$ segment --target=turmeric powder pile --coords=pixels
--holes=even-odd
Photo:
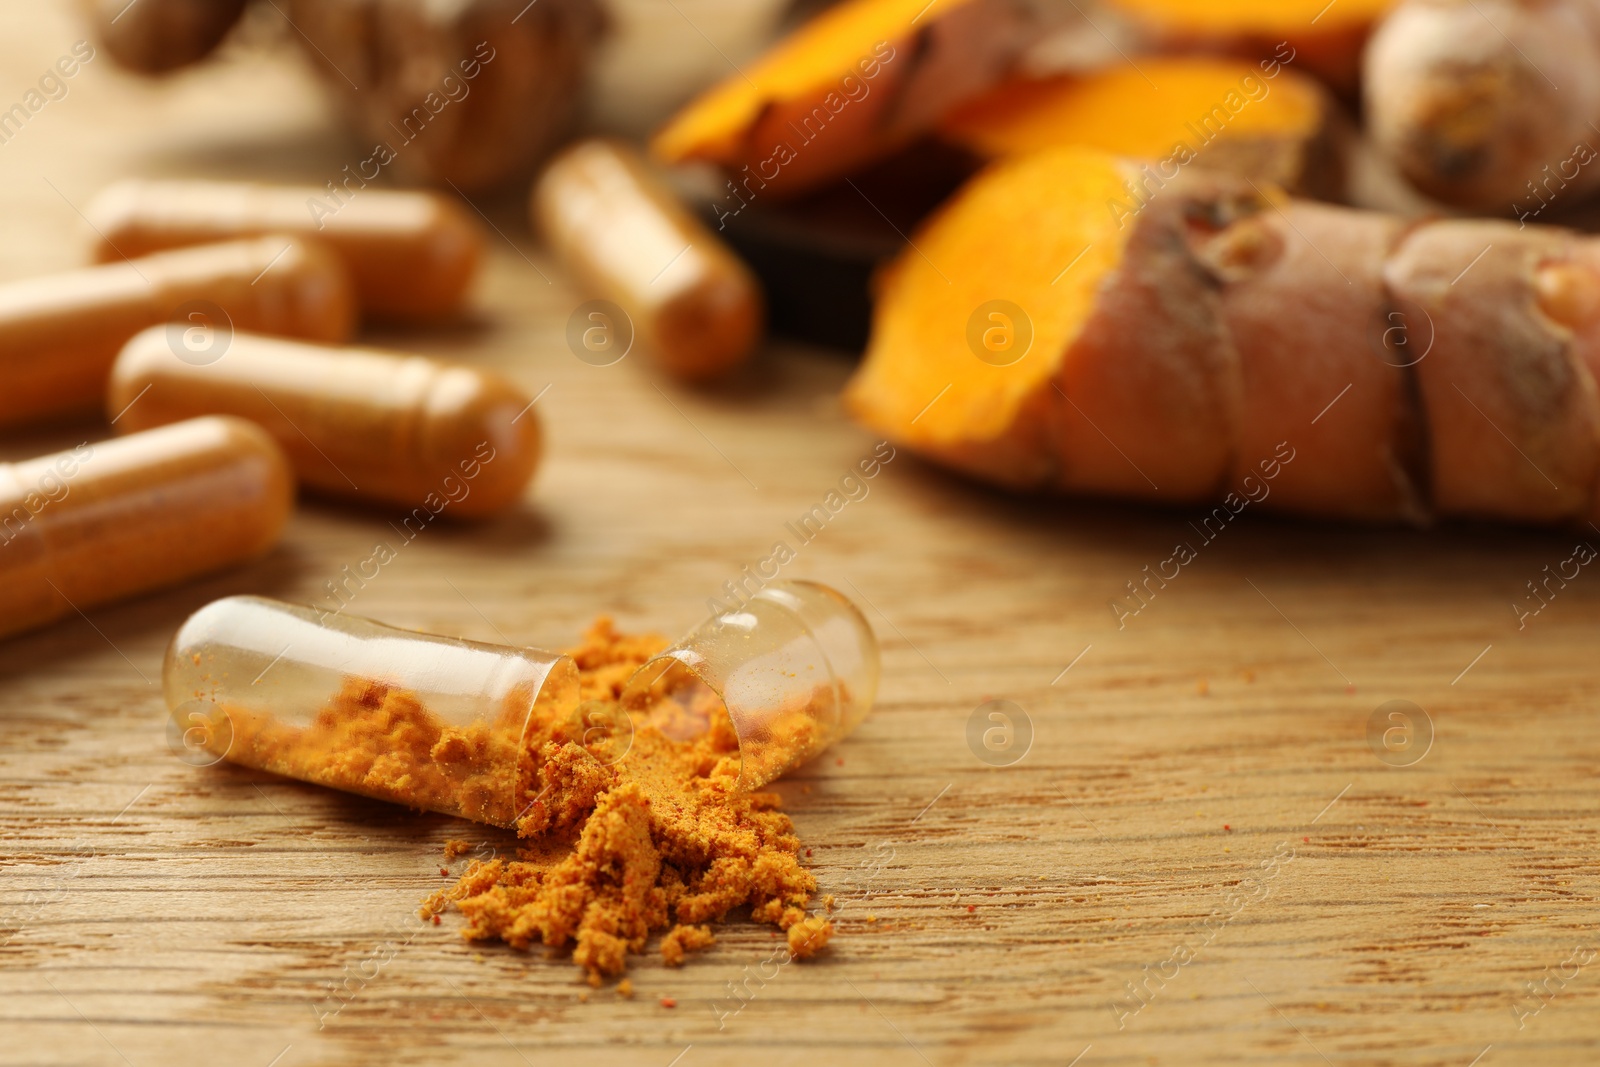
[[[643,953],[652,934],[665,931],[658,946],[664,963],[675,966],[715,941],[709,924],[746,905],[754,919],[783,929],[796,958],[812,956],[834,931],[828,918],[805,913],[817,881],[799,862],[800,843],[775,794],[741,791],[739,741],[725,709],[708,691],[685,708],[662,687],[652,687],[645,703],[622,707],[623,688],[635,671],[668,643],[660,636],[624,636],[603,616],[568,653],[578,668],[580,716],[519,722],[529,703],[510,705],[491,723],[458,728],[439,721],[412,694],[352,678],[310,724],[300,729],[230,708],[233,750],[255,765],[293,777],[431,810],[450,810],[519,832],[518,858],[472,861],[455,886],[432,894],[419,908],[422,918],[438,917],[452,905],[466,918],[465,938],[502,941],[517,948],[568,948],[592,985],[625,972],[629,955]],[[623,718],[626,738],[590,738],[582,728],[600,711]],[[781,728],[802,718],[779,711],[773,719]],[[447,860],[471,849],[452,841]]]

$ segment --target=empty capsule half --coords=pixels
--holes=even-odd
[[[438,193],[365,188],[359,183],[321,188],[234,182],[129,179],[106,188],[92,200],[85,214],[100,237],[96,257],[105,261],[177,247],[268,233],[289,233],[323,242],[337,253],[350,270],[362,311],[375,317],[401,321],[417,321],[448,315],[462,306],[482,258],[484,240],[479,226],[454,202]]]
[[[648,720],[670,738],[687,739],[704,733],[725,713],[739,738],[740,786],[755,789],[811,758],[856,729],[875,701],[880,669],[879,647],[870,625],[851,601],[829,586],[805,581],[773,582],[708,621],[634,672],[621,698],[628,709],[648,709]]]
[[[254,425],[234,418],[203,418],[0,467],[0,637],[27,630],[95,606],[176,583],[257,556],[276,542],[287,520],[293,502],[293,482],[286,458],[274,441]]]
[[[204,414],[227,414],[247,418],[265,428],[287,452],[302,483],[325,494],[400,505],[459,518],[481,518],[503,510],[522,497],[542,453],[540,425],[529,396],[505,379],[486,371],[408,355],[306,344],[237,333],[224,354],[213,362],[196,362],[172,347],[164,328],[144,331],[130,341],[116,361],[106,402],[120,429],[137,430]]]
[[[326,341],[344,341],[354,328],[354,306],[346,270],[327,250],[292,238],[276,236],[192,248],[0,285],[0,427],[99,410],[110,369],[121,347],[138,332],[158,323],[171,323],[173,342],[195,360],[205,360],[226,344],[232,329],[251,330]]]

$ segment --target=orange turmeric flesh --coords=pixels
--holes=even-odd
[[[789,196],[814,188],[887,156],[930,128],[950,107],[989,88],[1003,77],[1026,42],[1030,16],[1022,0],[844,0],[799,28],[754,63],[746,65],[685,107],[652,141],[652,152],[664,162],[707,161],[721,165],[730,175],[730,190],[740,198]]]
[[[1013,80],[955,110],[939,124],[940,137],[989,160],[1053,147],[1081,145],[1132,158],[1151,160],[1184,159],[1295,190],[1309,186],[1336,192],[1339,167],[1330,122],[1333,110],[1324,91],[1312,80],[1282,67],[1270,76],[1260,64],[1243,60],[1201,57],[1152,57],[1140,60],[1138,69],[1124,64],[1089,74]]]
[[[522,737],[489,724],[455,728],[436,718],[411,694],[352,679],[311,724],[299,729],[229,707],[232,757],[288,776],[430,810],[458,811],[478,820],[517,828],[516,857],[471,862],[455,886],[429,896],[419,914],[432,918],[454,906],[466,918],[465,938],[504,941],[515,948],[567,948],[593,984],[625,972],[629,956],[643,952],[653,934],[663,933],[658,951],[670,966],[713,943],[712,923],[747,905],[754,919],[788,932],[791,954],[803,958],[822,948],[833,932],[828,919],[806,914],[817,880],[800,862],[800,843],[775,794],[741,792],[739,740],[721,702],[691,709],[661,701],[623,710],[619,702],[625,684],[638,668],[668,644],[662,637],[621,635],[602,617],[568,653],[578,668],[581,719],[530,723]],[[631,716],[630,743],[592,742],[585,727],[598,707],[606,714]],[[689,740],[673,740],[691,720],[698,730]],[[473,848],[452,842],[447,860]]]
[[[1201,34],[1219,35],[1223,34],[1272,36],[1305,35],[1313,31],[1332,33],[1354,27],[1371,26],[1396,0],[1339,0],[1331,5],[1327,0],[1210,0],[1204,4],[1190,0],[1109,0],[1111,6],[1139,16],[1161,26]]]

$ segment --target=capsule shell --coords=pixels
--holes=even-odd
[[[213,602],[192,615],[175,634],[163,666],[163,690],[187,761],[209,766],[223,758],[284,776],[512,829],[523,815],[550,820],[539,802],[539,750],[546,741],[562,746],[595,736],[573,713],[579,708],[579,675],[570,656],[399,630],[343,612],[235,595]]]
[[[541,431],[529,397],[499,375],[416,356],[304,344],[238,333],[222,358],[203,365],[183,358],[169,345],[163,329],[150,329],[132,339],[117,359],[107,399],[107,411],[121,412],[118,429],[137,430],[204,414],[233,414],[260,424],[283,446],[303,484],[327,494],[477,519],[500,511],[520,499],[541,457]]]
[[[288,461],[276,443],[255,425],[233,418],[201,418],[124,438],[96,443],[14,464],[0,464],[0,637],[18,633],[99,605],[180,582],[260,555],[276,542],[292,509],[294,486]]]
[[[99,410],[103,402],[107,376],[120,348],[137,332],[158,323],[173,322],[174,344],[201,360],[236,327],[332,342],[347,339],[354,328],[353,302],[345,269],[331,253],[320,247],[288,237],[276,236],[162,253],[124,263],[99,266],[0,285],[0,427]]]
[[[324,242],[338,254],[350,270],[362,312],[394,321],[422,321],[451,314],[462,306],[483,255],[483,230],[454,202],[433,192],[368,189],[351,186],[335,190],[250,183],[129,179],[110,185],[92,200],[85,215],[101,237],[95,255],[103,262],[177,247],[271,233],[287,233]]]
[[[726,245],[686,210],[629,147],[611,141],[591,140],[572,147],[551,163],[534,188],[531,209],[535,228],[543,233],[557,255],[589,290],[616,303],[629,316],[639,339],[668,372],[691,381],[716,376],[745,361],[759,339],[765,315],[756,277]]]

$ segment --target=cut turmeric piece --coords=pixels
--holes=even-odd
[[[1164,28],[1199,35],[1254,35],[1265,36],[1306,35],[1313,31],[1329,34],[1356,27],[1370,27],[1396,0],[1339,0],[1331,5],[1327,0],[1212,0],[1206,3],[1196,3],[1192,0],[1107,0],[1112,6],[1136,15]]]
[[[1330,81],[1337,89],[1353,91],[1357,86],[1361,50],[1374,25],[1396,0],[1211,0],[1107,0],[1109,6],[1131,19],[1158,45],[1223,49],[1246,55],[1274,54],[1280,62],[1296,62]],[[1289,46],[1285,53],[1276,49],[1279,43]]]
[[[929,221],[884,275],[868,359],[847,389],[847,405],[866,424],[923,454],[999,484],[1176,501],[1223,500],[1197,529],[1206,541],[1246,507],[1369,520],[1468,517],[1533,522],[1568,522],[1600,514],[1600,242],[1563,231],[1481,220],[1443,220],[1409,224],[1390,216],[1291,200],[1276,190],[1192,167],[1172,176],[1082,148],[1053,150],[992,165]],[[1007,337],[1029,339],[995,359]]]
[[[731,173],[730,185],[742,198],[790,195],[813,188],[894,152],[931,127],[949,109],[1000,81],[1026,42],[1032,18],[1023,0],[845,0],[798,29],[758,60],[695,99],[653,138],[652,152],[664,162],[710,161]]]
[[[868,358],[848,390],[847,403],[864,422],[915,448],[982,477],[1017,487],[1038,486],[1166,500],[1206,500],[1228,474],[1236,397],[1235,355],[1227,340],[1214,287],[1193,269],[1184,250],[1185,218],[1203,188],[1207,206],[1221,205],[1227,196],[1209,196],[1213,176],[1195,172],[1157,192],[1150,170],[1092,150],[1067,147],[1002,161],[985,172],[930,221],[883,277]]]
[[[1089,74],[1009,81],[951,113],[939,124],[940,137],[989,160],[1059,146],[1082,145],[1133,158],[1197,160],[1206,166],[1326,197],[1337,196],[1343,172],[1335,107],[1316,81],[1284,68],[1269,76],[1262,64],[1238,59],[1195,57],[1151,57],[1135,67],[1123,65]]]

